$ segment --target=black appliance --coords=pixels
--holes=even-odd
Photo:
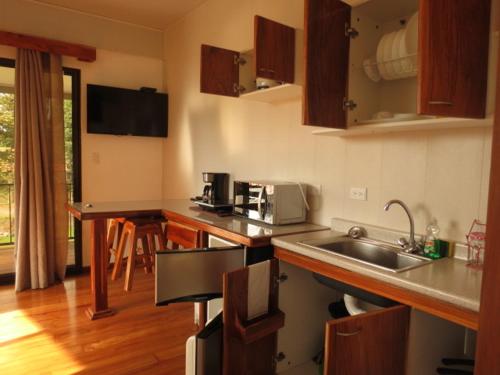
[[[203,182],[206,183],[203,190],[202,196],[198,196],[192,199],[195,203],[204,209],[212,211],[223,212],[228,212],[232,211],[232,203],[229,198],[229,174],[223,173],[203,172]]]
[[[152,90],[133,90],[89,84],[87,86],[87,133],[159,137],[167,137],[168,133],[168,94],[157,93]]]
[[[221,173],[203,172],[203,180],[206,184],[203,190],[202,200],[207,203],[213,204],[224,203],[228,203],[229,197],[229,174],[225,173]]]

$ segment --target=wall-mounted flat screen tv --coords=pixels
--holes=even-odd
[[[126,135],[156,137],[167,137],[168,133],[168,95],[149,91],[133,90],[89,84],[87,86],[87,132],[98,134]]]

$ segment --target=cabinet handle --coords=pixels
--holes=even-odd
[[[336,332],[337,337],[338,336],[347,337],[353,336],[359,334],[362,330],[360,329],[354,332],[348,333],[340,332]]]
[[[433,105],[442,105],[453,106],[453,103],[452,102],[444,101],[429,101],[428,104]]]

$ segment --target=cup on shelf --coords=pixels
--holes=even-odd
[[[256,78],[256,86],[257,90],[267,89],[273,87],[280,85],[280,82],[271,79],[263,78],[258,78],[260,77]]]

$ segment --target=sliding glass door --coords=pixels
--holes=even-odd
[[[14,244],[15,238],[14,193],[14,98],[15,60],[0,58],[0,283],[12,283],[14,279]],[[80,70],[64,68],[64,111],[65,133],[66,172],[68,188],[68,201],[81,201],[80,110]],[[68,215],[69,224],[68,239],[69,250],[68,255],[68,273],[76,273],[81,271],[81,227],[80,222],[74,220],[72,216]]]

